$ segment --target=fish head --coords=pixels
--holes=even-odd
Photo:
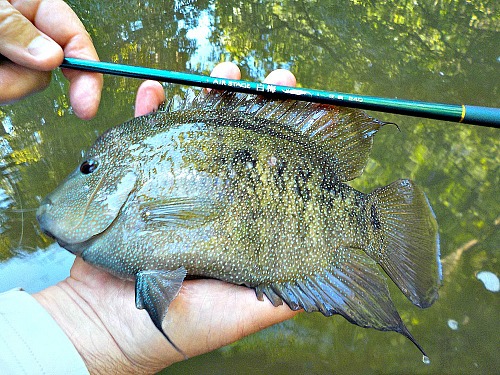
[[[43,232],[56,240],[59,244],[77,255],[81,253],[85,248],[84,244],[110,227],[119,215],[122,208],[135,188],[137,174],[132,167],[133,163],[123,150],[123,139],[121,144],[105,133],[89,150],[80,164],[59,186],[42,201],[37,213],[37,219]]]

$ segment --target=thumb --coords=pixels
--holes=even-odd
[[[25,17],[7,1],[0,0],[0,54],[4,56],[13,62],[24,67],[36,70],[49,71],[55,68],[61,63],[64,56],[62,48],[57,43],[41,32]]]

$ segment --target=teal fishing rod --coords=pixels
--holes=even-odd
[[[367,96],[345,93],[277,85],[191,74],[143,67],[104,62],[92,61],[66,57],[60,67],[64,68],[137,78],[155,80],[165,82],[246,93],[262,95],[280,99],[291,99],[311,102],[315,102],[368,110],[434,119],[496,128],[500,127],[500,108],[463,105],[457,105],[416,101]]]

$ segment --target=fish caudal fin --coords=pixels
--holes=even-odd
[[[186,275],[186,270],[182,267],[176,270],[172,271],[153,270],[141,271],[136,274],[136,281],[135,285],[136,297],[136,307],[139,309],[145,309],[148,313],[153,322],[158,329],[174,348],[187,359],[187,355],[167,336],[162,327],[162,322],[167,312],[169,305],[179,292],[183,281]]]
[[[264,294],[276,307],[284,301],[293,310],[303,309],[308,312],[318,311],[327,316],[339,314],[351,322],[362,327],[373,328],[384,331],[394,331],[403,335],[412,341],[425,356],[423,349],[416,341],[402,321],[391,300],[385,277],[375,261],[368,256],[363,250],[355,248],[341,248],[335,253],[340,254],[330,267],[319,273],[301,280],[259,285],[256,289],[257,298],[262,299]]]
[[[439,256],[439,239],[437,223],[431,207],[423,191],[410,180],[399,180],[387,186],[377,189],[369,195],[368,211],[374,231],[380,233],[382,240],[382,249],[371,249],[367,252],[384,270],[412,303],[423,308],[430,306],[438,296],[438,291],[441,281],[441,266]]]

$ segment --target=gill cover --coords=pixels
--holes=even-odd
[[[107,229],[116,218],[134,188],[137,177],[131,170],[120,171],[116,169],[97,168],[88,174],[88,162],[84,162],[71,174],[49,195],[45,198],[37,212],[37,216],[43,231],[57,239],[61,243],[73,244],[83,242]]]

